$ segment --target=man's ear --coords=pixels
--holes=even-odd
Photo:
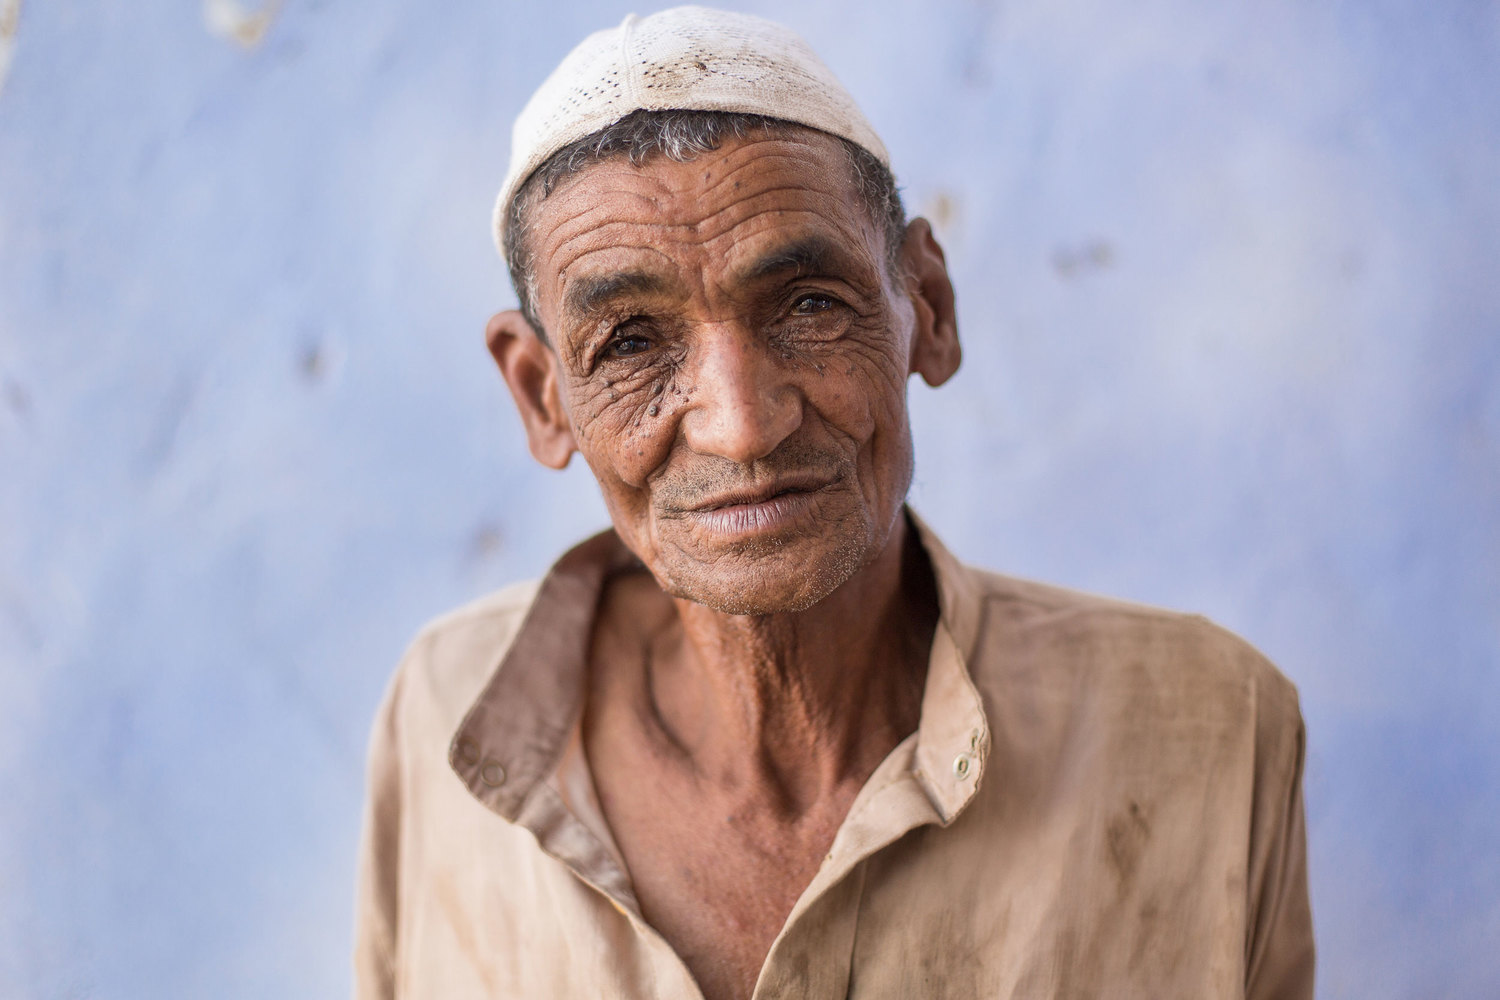
[[[559,363],[555,353],[542,342],[522,313],[516,310],[508,310],[491,317],[486,332],[488,347],[510,390],[524,424],[531,453],[542,464],[554,469],[564,469],[576,449],[576,443],[559,390]]]
[[[910,297],[916,311],[916,326],[911,347],[910,372],[920,374],[929,385],[935,387],[942,385],[957,371],[961,362],[961,351],[957,332],[954,290],[947,271],[944,253],[934,236],[927,220],[918,217],[909,224],[902,247],[902,265]]]

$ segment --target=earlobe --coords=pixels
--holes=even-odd
[[[487,326],[486,337],[490,352],[510,390],[525,428],[530,452],[542,464],[554,469],[564,469],[576,449],[576,443],[559,388],[559,370],[557,356],[540,339],[522,313],[516,310],[507,310],[492,317]]]
[[[910,372],[921,375],[931,387],[941,386],[956,372],[961,362],[961,348],[958,339],[954,290],[946,268],[945,256],[926,219],[917,218],[909,224],[902,248],[902,261],[910,297],[916,313],[916,324],[911,347]]]

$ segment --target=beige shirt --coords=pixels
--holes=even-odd
[[[937,579],[941,602],[918,729],[891,752],[859,792],[822,866],[793,909],[760,971],[755,998],[1311,998],[1313,963],[1300,780],[1305,740],[1294,687],[1254,649],[1203,619],[1084,595],[963,567],[919,524]],[[354,956],[358,998],[697,998],[701,995],[685,964],[641,916],[628,873],[598,806],[579,734],[586,657],[597,596],[607,575],[634,563],[613,532],[573,548],[540,583],[509,588],[433,623],[417,638],[393,680],[373,733]]]

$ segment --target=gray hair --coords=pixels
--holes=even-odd
[[[547,197],[560,181],[604,159],[622,156],[638,166],[659,155],[676,162],[688,162],[703,153],[716,150],[726,138],[742,138],[751,134],[783,134],[807,127],[773,117],[745,113],[689,110],[648,111],[639,109],[603,129],[559,149],[534,170],[519,188],[507,209],[504,249],[520,310],[542,341],[548,340],[536,312],[536,264],[527,239],[533,206]],[[899,274],[900,252],[906,226],[905,211],[892,173],[872,153],[857,144],[835,136],[843,149],[859,194],[875,224],[884,231],[887,269],[892,276]]]

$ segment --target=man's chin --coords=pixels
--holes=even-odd
[[[687,599],[725,615],[756,616],[802,613],[816,606],[854,576],[867,561],[863,544],[846,544],[815,554],[797,552],[797,545],[762,553],[739,553],[709,562],[677,558],[657,568],[658,581],[670,596]]]

